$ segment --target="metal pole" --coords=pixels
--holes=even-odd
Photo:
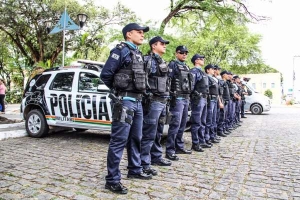
[[[64,67],[64,59],[65,55],[64,57],[65,53],[65,34],[66,20],[66,8],[65,6],[64,16],[64,20],[63,24],[64,22],[63,27],[63,48],[62,63],[62,67]]]

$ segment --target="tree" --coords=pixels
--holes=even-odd
[[[270,98],[271,100],[273,98],[273,94],[271,90],[269,89],[267,89],[264,93],[264,95]]]
[[[176,18],[187,19],[186,14],[194,13],[200,16],[204,16],[204,13],[210,14],[214,14],[221,22],[226,23],[233,17],[231,16],[236,16],[240,18],[240,20],[247,20],[251,19],[258,20],[264,20],[268,18],[256,15],[248,10],[247,6],[240,0],[230,0],[226,1],[222,0],[170,0],[170,11],[164,19],[161,24],[159,34],[163,34],[167,24],[171,21],[172,18]]]
[[[83,12],[89,15],[89,27],[85,29],[89,37],[82,37],[80,31],[66,31],[65,52],[72,51],[79,49],[76,54],[81,56],[90,49],[95,50],[95,48],[104,43],[103,41],[106,39],[103,35],[105,27],[117,24],[121,25],[127,22],[127,20],[135,18],[135,15],[126,8],[119,4],[116,10],[111,13],[106,9],[100,6],[95,6],[94,1],[90,0],[83,5],[79,4],[78,0],[58,0],[54,1],[28,0],[7,0],[0,2],[0,9],[1,13],[0,20],[0,31],[4,32],[11,40],[31,66],[38,63],[48,63],[52,67],[62,50],[62,33],[50,35],[46,34],[44,23],[50,20],[55,24],[64,10],[65,5],[67,6],[67,10],[71,18],[75,20],[76,14]]]

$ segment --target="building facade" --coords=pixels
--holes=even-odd
[[[262,94],[264,94],[267,89],[271,90],[273,95],[272,99],[272,104],[281,104],[282,102],[282,98],[283,92],[281,80],[281,74],[279,73],[266,73],[264,74],[249,74],[241,75],[242,79],[245,77],[250,78],[249,82],[248,83],[258,92]]]

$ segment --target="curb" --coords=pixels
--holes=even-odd
[[[28,135],[25,128],[25,122],[19,122],[21,123],[5,124],[1,124],[0,127],[0,140],[4,140],[4,139],[20,137],[28,136]]]

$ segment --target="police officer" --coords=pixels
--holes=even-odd
[[[238,75],[234,75],[236,76],[233,76],[234,84],[236,88],[236,92],[238,96],[237,100],[236,101],[235,119],[236,126],[241,126],[240,123],[241,122],[240,117],[241,106],[242,102],[241,98],[242,92],[242,88],[240,84],[241,84],[240,77]]]
[[[226,130],[227,124],[227,120],[228,114],[227,116],[228,110],[228,106],[230,98],[230,93],[229,88],[227,82],[229,79],[228,72],[225,70],[220,73],[220,74],[222,78],[222,82],[220,85],[220,86],[222,89],[223,95],[222,93],[223,105],[224,105],[223,109],[221,108],[220,107],[220,112],[218,122],[217,135],[222,137],[226,137],[228,133],[231,133],[227,131]]]
[[[194,77],[191,98],[191,129],[192,145],[191,149],[198,152],[203,152],[202,147],[210,147],[210,145],[207,145],[204,138],[206,122],[207,108],[207,98],[209,91],[208,78],[206,74],[202,69],[204,62],[205,56],[197,54],[195,54],[191,60],[194,65],[194,68],[190,70]]]
[[[248,118],[245,116],[245,112],[244,107],[246,103],[245,96],[246,95],[248,95],[248,92],[246,86],[244,82],[241,82],[242,88],[242,94],[241,98],[242,102],[241,107],[241,118]]]
[[[171,97],[170,106],[170,111],[172,115],[172,118],[170,122],[169,127],[166,145],[166,158],[173,160],[179,160],[179,157],[175,154],[191,154],[191,151],[184,148],[183,133],[186,126],[187,118],[188,116],[189,98],[191,92],[192,80],[193,78],[189,71],[189,67],[186,65],[185,61],[187,57],[188,51],[186,46],[181,45],[176,48],[176,60],[172,60],[169,64],[170,72],[169,76],[171,79],[171,89],[170,93]]]
[[[214,77],[218,84],[218,92],[217,109],[216,114],[215,114],[213,119],[214,125],[213,129],[214,131],[215,136],[215,140],[210,141],[213,143],[219,143],[221,139],[217,134],[218,123],[220,116],[220,110],[224,108],[223,92],[223,88],[224,82],[221,77],[220,74],[221,67],[217,66],[219,65],[214,65],[214,73],[213,77]]]
[[[107,157],[107,166],[108,174],[106,177],[106,181],[105,188],[117,193],[126,194],[128,189],[120,183],[121,175],[119,168],[120,163],[125,146],[127,145],[128,167],[128,178],[151,179],[152,175],[143,172],[141,164],[140,152],[142,135],[142,129],[143,113],[141,101],[142,95],[145,91],[146,87],[146,76],[142,54],[138,49],[138,46],[142,44],[144,37],[144,33],[149,31],[149,27],[142,27],[135,23],[130,23],[125,26],[122,31],[124,37],[126,41],[119,44],[113,49],[111,50],[110,55],[103,68],[101,74],[101,78],[107,87],[115,91],[116,96],[111,94],[112,102],[112,120],[111,137]]]
[[[147,67],[148,74],[148,79],[149,87],[147,91],[147,95],[144,100],[143,106],[144,110],[143,131],[143,135],[141,143],[141,159],[144,172],[150,174],[155,175],[157,174],[156,170],[152,169],[149,165],[171,166],[171,161],[162,158],[162,147],[160,143],[163,131],[164,124],[166,121],[166,105],[168,101],[169,97],[169,93],[170,83],[168,76],[169,68],[167,64],[161,57],[166,51],[166,46],[170,42],[166,40],[159,36],[156,36],[149,41],[149,43],[151,50],[150,54],[144,57],[145,62]]]

